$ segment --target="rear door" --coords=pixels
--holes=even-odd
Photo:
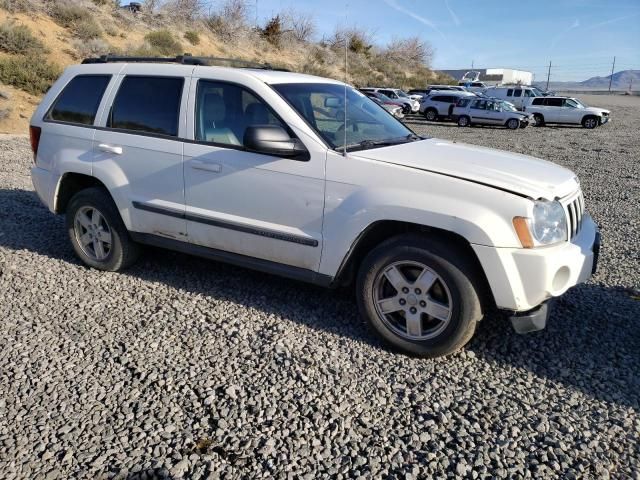
[[[487,110],[486,112],[487,104],[487,100],[482,99],[479,99],[472,101],[469,110],[470,115],[472,123],[483,124],[490,123],[490,119],[487,116]]]
[[[513,97],[510,101],[515,105],[517,109],[522,110],[523,104],[523,90],[520,88],[515,88],[513,91]]]
[[[128,227],[134,231],[162,236],[185,241],[186,225],[184,214],[184,186],[182,157],[183,143],[181,139],[186,134],[184,119],[191,67],[181,66],[153,66],[154,75],[150,75],[148,66],[130,64],[123,69],[115,86],[111,92],[108,107],[104,112],[94,139],[93,156],[94,175],[104,182],[110,191]]]
[[[563,115],[563,98],[545,98],[545,110],[544,117],[546,122],[556,123],[560,123],[564,122]]]

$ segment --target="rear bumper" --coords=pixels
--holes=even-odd
[[[44,205],[48,207],[50,211],[54,212],[54,201],[55,191],[57,184],[57,178],[48,170],[35,166],[31,170],[31,177],[34,188],[38,196]]]
[[[515,248],[499,248],[476,245],[472,246],[485,272],[497,306],[501,309],[513,312],[528,312],[550,299],[562,295],[570,288],[587,280],[595,270],[600,248],[600,237],[597,227],[589,215],[585,213],[581,231],[572,241],[550,246],[529,249]]]

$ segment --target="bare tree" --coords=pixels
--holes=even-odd
[[[382,53],[388,57],[400,61],[409,62],[415,65],[430,65],[433,57],[433,50],[430,44],[416,36],[405,38],[395,38],[384,48]]]
[[[316,25],[313,17],[310,13],[300,12],[292,9],[281,15],[284,30],[290,33],[295,40],[302,42],[308,42],[312,40],[314,35],[316,32]]]
[[[214,12],[209,14],[205,20],[205,22],[212,31],[224,40],[229,41],[240,37],[247,33],[250,29],[248,20],[249,14],[249,7],[246,0],[225,0],[219,8]]]
[[[191,21],[201,16],[204,6],[203,0],[168,0],[162,5],[162,9],[166,11],[173,16],[185,20]]]

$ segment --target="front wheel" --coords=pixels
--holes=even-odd
[[[137,259],[139,252],[139,245],[132,241],[116,207],[108,193],[103,188],[89,188],[79,192],[73,196],[69,203],[66,214],[66,225],[72,245],[78,257],[87,265],[101,270],[116,271],[123,269],[130,265]]]
[[[465,345],[472,338],[477,322],[483,317],[479,296],[474,285],[474,270],[457,249],[445,243],[417,235],[403,235],[385,242],[373,250],[364,260],[358,275],[357,288],[358,304],[362,316],[366,318],[371,326],[387,343],[406,353],[423,357],[435,357],[453,353]]]
[[[592,116],[588,116],[583,119],[582,124],[583,127],[589,129],[593,129],[597,127],[598,125],[598,119]]]
[[[515,119],[512,119],[508,120],[506,125],[507,127],[508,128],[513,130],[518,129],[520,124],[519,120]]]
[[[432,121],[432,122],[437,120],[438,114],[436,110],[431,108],[425,111],[424,115],[427,121]]]
[[[465,116],[462,116],[458,118],[458,126],[462,127],[466,127],[470,125],[470,122],[469,117]]]

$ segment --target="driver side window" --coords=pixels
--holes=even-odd
[[[199,141],[240,147],[244,146],[244,133],[249,126],[264,125],[276,125],[285,128],[266,103],[244,88],[237,85],[214,81],[200,80],[198,84],[196,98],[196,123],[195,139]]]

